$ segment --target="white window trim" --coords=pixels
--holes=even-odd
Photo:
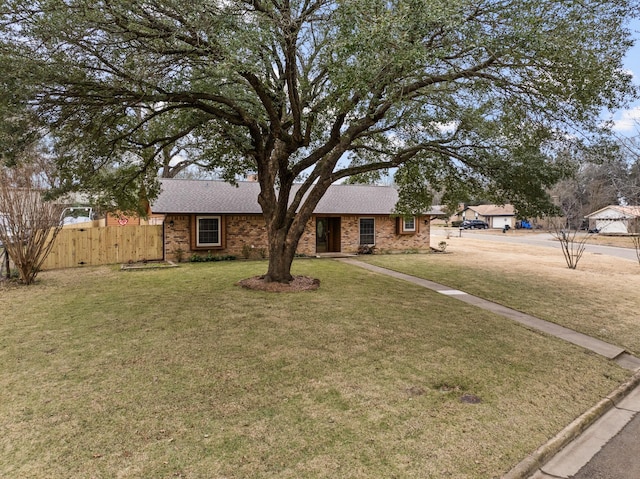
[[[403,231],[408,232],[416,232],[417,226],[417,220],[415,216],[414,217],[408,218],[403,218]],[[407,227],[407,220],[411,220],[412,219],[413,221],[413,227]]]
[[[217,247],[222,246],[222,227],[221,216],[203,215],[201,216],[196,216],[196,247]],[[202,219],[218,219],[218,243],[201,243],[199,239],[200,238],[199,231],[199,221]]]
[[[375,218],[371,217],[361,217],[358,219],[359,233],[359,245],[375,245],[376,233],[375,235],[376,230],[375,223],[376,223]],[[361,242],[362,234],[362,225],[361,221],[364,220],[372,220],[373,222],[373,243],[363,243]]]

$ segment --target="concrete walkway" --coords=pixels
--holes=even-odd
[[[513,320],[531,329],[537,330],[575,344],[614,361],[622,367],[637,372],[632,378],[574,421],[557,435],[526,458],[502,478],[504,479],[531,479],[572,478],[598,453],[617,435],[631,422],[640,410],[640,359],[628,353],[622,348],[578,332],[501,305],[431,281],[362,262],[356,259],[342,258],[337,260],[347,264],[412,283]],[[630,479],[640,477],[640,471],[631,471]]]

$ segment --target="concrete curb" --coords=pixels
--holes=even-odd
[[[621,385],[590,409],[576,419],[550,440],[528,456],[502,477],[502,479],[527,479],[540,469],[555,455],[594,423],[598,419],[610,410],[640,384],[640,371],[637,371],[629,380]]]

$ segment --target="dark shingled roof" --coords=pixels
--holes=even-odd
[[[177,214],[202,213],[237,214],[261,214],[262,212],[257,200],[259,192],[259,184],[255,182],[239,182],[237,186],[222,181],[212,180],[195,180],[161,179],[161,191],[157,199],[151,204],[152,213]],[[396,188],[385,186],[353,185],[336,184],[330,187],[315,209],[315,214],[327,214],[388,215],[392,213],[398,198],[398,194]]]

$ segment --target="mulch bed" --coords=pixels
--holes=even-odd
[[[131,261],[131,262],[121,265],[121,270],[125,271],[144,270],[148,270],[170,268],[174,268],[179,266],[171,261],[145,261],[135,262]]]
[[[256,276],[239,281],[237,284],[247,289],[271,292],[292,292],[309,291],[318,289],[320,285],[320,281],[321,280],[305,276],[294,276],[294,279],[290,283],[268,282],[264,282],[264,276]]]

